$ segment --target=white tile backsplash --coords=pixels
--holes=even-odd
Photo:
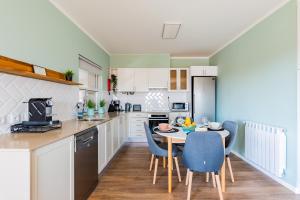
[[[71,119],[75,117],[74,110],[75,106],[78,101],[78,96],[79,90],[77,86],[73,86],[61,84],[45,81],[34,79],[11,75],[0,73],[0,133],[8,133],[10,125],[24,120],[28,120],[27,109],[27,104],[22,102],[27,102],[31,98],[39,98],[52,97],[54,106],[53,107],[53,118],[56,119],[62,120],[62,121]]]
[[[169,101],[172,102],[188,102],[189,97],[190,93],[186,92],[168,92],[168,90],[164,89],[152,89],[148,92],[137,92],[133,95],[130,95],[118,93],[113,95],[113,99],[119,99],[124,109],[124,103],[128,102],[132,104],[141,104],[142,106],[142,110],[147,112],[164,111],[169,111]],[[169,96],[169,100],[168,102],[168,98]]]

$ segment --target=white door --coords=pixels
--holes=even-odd
[[[130,91],[134,91],[134,68],[118,68],[117,75],[118,73],[118,81],[117,85],[118,91],[122,92],[123,91],[125,92]]]
[[[137,68],[136,70],[135,68],[134,79],[134,88],[136,92],[145,92],[149,91],[148,70],[147,68]]]
[[[125,119],[124,121],[125,117],[124,116],[120,116],[120,120],[119,131],[119,145],[122,146],[124,142],[125,132]]]
[[[33,190],[32,199],[35,200],[55,200],[53,199],[62,200],[74,200],[74,136],[72,136],[54,143],[38,149],[33,152],[32,159],[32,166],[31,170],[32,176],[32,186]]]
[[[148,69],[149,75],[149,88],[168,88],[169,74],[169,68],[150,68],[152,69]]]
[[[119,147],[119,118],[115,118],[112,120],[113,130],[113,134],[112,132],[113,138],[113,152],[116,153]]]
[[[106,165],[107,161],[106,156],[106,133],[105,124],[102,124],[98,126],[98,173],[99,173],[103,170]]]
[[[112,130],[111,121],[110,121],[106,123],[105,122],[106,136],[107,136],[106,139],[106,156],[107,162],[109,162],[113,155],[112,139]]]

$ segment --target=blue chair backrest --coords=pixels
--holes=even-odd
[[[222,125],[222,126],[224,129],[229,131],[230,133],[230,135],[226,137],[226,155],[228,155],[231,151],[236,140],[237,135],[238,131],[238,126],[237,122],[231,121],[224,121]]]
[[[159,155],[158,156],[162,154],[163,152],[164,154],[164,150],[160,148],[154,140],[152,134],[152,133],[149,127],[146,122],[144,122],[144,126],[146,134],[147,140],[149,147],[150,152],[155,155]]]
[[[224,148],[221,136],[215,132],[191,132],[187,137],[183,153],[183,162],[186,167],[192,171],[199,172],[218,172],[220,169],[224,161]]]

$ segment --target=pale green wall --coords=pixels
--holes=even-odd
[[[217,118],[219,121],[228,120],[249,120],[261,122],[282,127],[287,130],[287,168],[286,175],[283,179],[293,186],[296,186],[297,180],[297,139],[297,78],[296,74],[297,64],[297,27],[296,20],[297,13],[295,0],[293,0],[269,17],[248,32],[216,55],[211,58],[210,63],[219,66],[219,71],[217,93]],[[237,142],[234,149],[239,153],[244,155],[244,132],[240,129]]]
[[[170,66],[175,68],[182,67],[199,66],[208,66],[209,64],[209,58],[171,58],[170,65]]]
[[[140,68],[157,67],[170,67],[170,55],[168,54],[112,54],[110,58],[110,63],[111,67],[115,68],[124,67]]]
[[[24,1],[16,0],[0,0],[0,23],[1,27],[0,36],[0,55],[6,56],[39,65],[44,66],[63,72],[68,68],[74,69],[76,73],[76,80],[78,75],[78,54],[81,54],[103,67],[106,68],[109,66],[109,55],[100,48],[88,37],[82,32],[68,19],[60,12],[47,0],[28,0]],[[105,70],[104,79],[102,80],[106,80],[107,70]],[[106,86],[106,81],[104,81],[104,89]]]

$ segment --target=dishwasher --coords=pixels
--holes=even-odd
[[[96,187],[98,183],[98,131],[96,127],[94,127],[83,131],[75,135],[75,175],[75,200],[86,200]]]

